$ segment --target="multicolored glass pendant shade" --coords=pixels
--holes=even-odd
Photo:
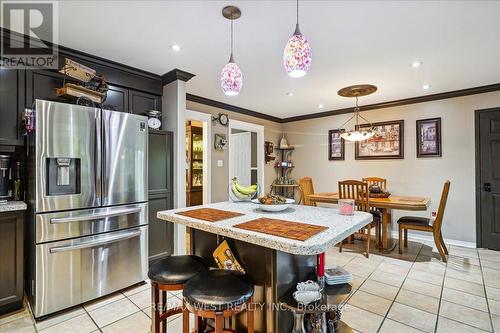
[[[221,72],[220,79],[221,88],[226,95],[231,96],[235,96],[239,94],[242,88],[243,80],[242,73],[238,65],[234,61],[232,53],[230,59],[230,60],[223,68]]]
[[[243,82],[242,72],[239,67],[234,60],[233,53],[233,21],[237,19],[241,16],[241,12],[238,7],[232,6],[225,6],[222,11],[222,15],[231,22],[231,31],[230,48],[231,52],[229,61],[223,68],[220,75],[220,82],[221,88],[225,95],[230,96],[235,96],[239,94],[241,90]]]
[[[292,77],[297,78],[305,76],[311,65],[312,58],[312,54],[310,45],[306,38],[302,35],[299,28],[299,24],[297,22],[295,33],[289,38],[284,50],[283,57],[283,64],[286,71],[288,75]]]

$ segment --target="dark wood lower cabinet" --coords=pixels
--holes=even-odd
[[[8,212],[0,213],[0,315],[23,308],[23,291],[24,257],[23,242],[24,236],[23,232],[24,224],[24,211],[18,211],[14,212]]]

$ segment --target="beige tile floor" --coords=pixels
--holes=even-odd
[[[451,246],[448,264],[442,263],[432,244],[412,242],[404,255],[400,255],[395,251],[387,255],[372,253],[369,259],[363,258],[361,243],[346,246],[341,254],[336,248],[327,253],[327,264],[341,264],[354,274],[353,289],[342,316],[346,323],[359,332],[387,332],[391,333],[410,332],[500,332],[500,252]],[[39,322],[34,321],[28,308],[21,311],[0,317],[0,333],[78,333],[97,332],[144,333],[150,330],[150,284],[145,283],[69,310]],[[178,314],[168,320],[168,332],[181,333],[181,319]],[[181,293],[171,293],[169,305],[174,306],[181,303]]]

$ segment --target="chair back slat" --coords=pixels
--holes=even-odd
[[[387,191],[387,181],[385,178],[375,177],[368,177],[361,179],[368,184],[368,188],[369,188],[373,185],[378,185],[381,189],[383,192]]]
[[[299,181],[299,183],[301,194],[302,201],[304,205],[312,206],[316,206],[316,203],[307,198],[307,195],[314,194],[314,189],[312,179],[311,177],[302,177]]]
[[[369,201],[368,183],[356,180],[345,180],[343,181],[339,181],[338,185],[339,191],[339,199],[351,199],[355,200],[355,204],[358,211],[370,212]]]
[[[442,224],[448,196],[451,182],[449,180],[444,183],[444,184],[441,197],[437,214],[436,218],[434,222],[434,228],[439,229],[441,228]]]

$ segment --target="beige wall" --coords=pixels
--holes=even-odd
[[[474,243],[476,238],[475,223],[475,153],[474,130],[474,110],[500,106],[500,92],[483,94],[363,112],[364,116],[372,122],[405,119],[404,144],[405,158],[401,160],[386,160],[358,161],[354,159],[354,144],[346,142],[345,161],[328,161],[327,133],[329,129],[334,129],[345,121],[350,115],[341,115],[283,124],[283,128],[286,133],[290,143],[296,147],[293,156],[295,167],[293,175],[296,179],[308,175],[313,177],[315,191],[336,191],[338,181],[344,179],[359,179],[365,176],[380,176],[388,179],[388,190],[394,194],[428,196],[433,200],[431,210],[436,210],[444,180],[451,180],[451,189],[443,227],[444,238]],[[442,117],[442,144],[443,158],[416,158],[416,119]],[[403,214],[429,216],[430,212],[399,212],[394,212],[393,220],[397,220]]]
[[[227,201],[228,181],[229,174],[228,163],[228,150],[219,151],[213,148],[214,134],[225,134],[228,138],[228,127],[221,126],[217,121],[212,124],[212,136],[209,143],[212,150],[211,172],[212,174],[211,181],[212,187],[211,196],[212,202]],[[224,110],[193,102],[187,101],[187,110],[209,113],[215,115],[219,113],[227,113],[230,119],[233,119],[256,124],[265,126],[264,140],[276,143],[280,137],[282,127],[280,123],[269,121]],[[264,177],[265,192],[269,190],[270,185],[277,176],[272,163],[265,164]],[[224,160],[224,167],[217,167],[217,160]]]

